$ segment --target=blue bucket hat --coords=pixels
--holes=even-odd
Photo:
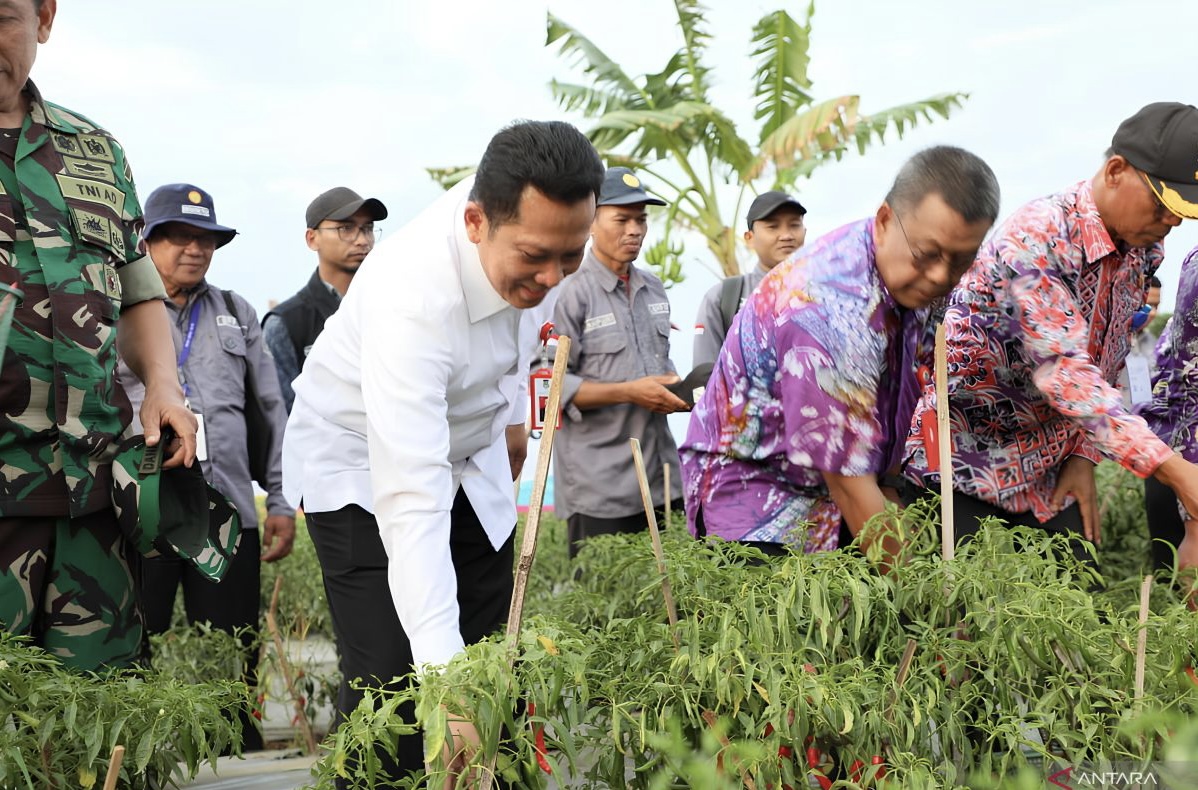
[[[176,183],[161,186],[154,190],[145,201],[143,238],[148,238],[156,227],[169,222],[177,222],[217,233],[217,248],[230,242],[237,234],[236,230],[217,223],[213,199],[209,193],[191,184]]]

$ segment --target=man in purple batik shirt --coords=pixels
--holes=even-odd
[[[1138,410],[1154,433],[1175,452],[1192,463],[1198,462],[1198,248],[1194,248],[1182,263],[1175,313],[1167,325],[1156,348],[1157,372],[1154,379],[1152,400]],[[1155,570],[1167,570],[1173,568],[1176,551],[1184,562],[1192,550],[1198,547],[1198,521],[1184,522],[1173,490],[1154,478],[1145,478],[1145,506],[1149,531],[1153,539],[1152,554]],[[1183,554],[1180,549],[1184,543],[1187,549]],[[1187,543],[1186,534],[1192,535]]]
[[[837,229],[775,268],[750,297],[733,323],[705,392],[693,411],[682,453],[688,523],[693,534],[749,543],[773,555],[792,545],[810,551],[832,550],[852,540],[869,518],[885,510],[885,475],[895,472],[919,389],[916,379],[917,362],[930,350],[932,305],[946,295],[968,269],[999,208],[999,188],[992,170],[979,158],[958,148],[936,147],[922,151],[905,164],[875,216]],[[890,555],[898,546],[887,540],[883,552]]]

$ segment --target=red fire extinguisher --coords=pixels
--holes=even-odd
[[[556,349],[558,336],[553,332],[554,326],[551,322],[547,322],[541,327],[540,338],[542,345],[540,366],[530,372],[529,385],[531,423],[530,428],[535,436],[544,430],[552,373],[549,360],[550,348]],[[561,429],[561,414],[559,410],[556,428]]]

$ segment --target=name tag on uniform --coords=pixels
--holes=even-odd
[[[650,314],[654,315],[669,314],[670,310],[670,306],[668,302],[663,302],[659,303],[652,303],[647,306]]]
[[[196,445],[196,459],[200,461],[208,461],[208,456],[206,434],[204,416],[199,413],[194,413],[197,422]]]
[[[583,333],[598,329],[616,325],[617,322],[613,312],[606,314],[589,318],[585,321]]]
[[[1151,385],[1151,374],[1147,358],[1133,353],[1127,357],[1125,363],[1128,376],[1130,401],[1135,405],[1149,402],[1152,398]]]

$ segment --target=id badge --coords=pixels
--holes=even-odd
[[[198,413],[194,413],[197,422],[196,443],[196,458],[200,461],[208,461],[208,456],[205,425],[203,414]]]
[[[1127,357],[1125,363],[1128,376],[1130,401],[1134,405],[1151,402],[1152,394],[1151,373],[1148,358],[1133,353]]]

